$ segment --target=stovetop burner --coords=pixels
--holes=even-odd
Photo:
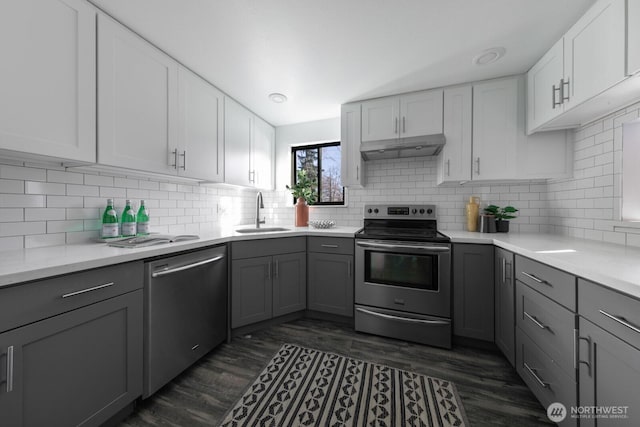
[[[449,242],[450,238],[437,231],[436,209],[435,205],[365,205],[364,212],[364,228],[356,233],[356,237],[362,239],[396,240],[409,241],[440,242]]]

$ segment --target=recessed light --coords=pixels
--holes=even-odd
[[[473,64],[479,66],[487,65],[493,63],[497,61],[505,55],[506,51],[505,47],[494,47],[481,52],[474,57],[472,61]]]
[[[288,98],[287,97],[286,95],[279,93],[272,93],[268,96],[271,101],[275,103],[282,103],[286,102]]]

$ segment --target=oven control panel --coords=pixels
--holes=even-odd
[[[436,205],[364,205],[364,219],[370,219],[374,218],[385,219],[436,219]]]

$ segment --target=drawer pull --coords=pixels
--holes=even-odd
[[[547,329],[547,326],[541,323],[534,317],[525,311],[524,310],[524,315],[528,318],[541,329]]]
[[[333,244],[321,244],[321,247],[328,248],[337,248],[340,246]]]
[[[190,264],[178,267],[156,271],[152,273],[152,278],[154,278],[183,271],[187,270],[218,261],[223,259],[225,255],[219,255],[212,258],[200,261]]]
[[[600,313],[609,318],[636,332],[636,333],[640,333],[640,329],[637,327],[631,324],[622,317],[620,317],[610,314],[605,311],[601,310],[599,310]]]
[[[522,271],[522,274],[538,283],[543,284],[545,284],[550,286],[552,285],[548,282],[535,276],[535,275]]]
[[[415,318],[402,317],[381,313],[376,312],[368,310],[361,308],[356,308],[356,311],[378,317],[391,320],[409,323],[433,324],[436,325],[449,325],[450,323],[449,321],[439,320],[413,319]]]
[[[75,296],[94,291],[109,287],[114,285],[116,283],[112,282],[111,282],[104,284],[74,292],[69,293],[62,295],[62,298],[66,298]]]
[[[524,366],[539,384],[544,388],[548,388],[549,384],[544,382],[540,377],[536,374],[535,369],[531,368],[526,362],[523,362]]]
[[[190,349],[193,351],[200,347],[200,346],[201,345],[197,344],[195,345]]]

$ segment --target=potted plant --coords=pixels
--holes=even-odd
[[[293,186],[286,185],[287,188],[297,200],[295,206],[295,227],[304,227],[308,226],[308,203],[314,203],[316,200],[316,193],[314,189],[317,185],[316,180],[310,178],[307,174],[306,170],[302,169],[297,171],[296,177],[296,181]]]
[[[514,214],[519,210],[512,206],[507,206],[502,208],[496,205],[490,205],[483,209],[488,214],[493,215],[496,219],[496,232],[509,232],[509,219],[513,219],[517,217]]]

